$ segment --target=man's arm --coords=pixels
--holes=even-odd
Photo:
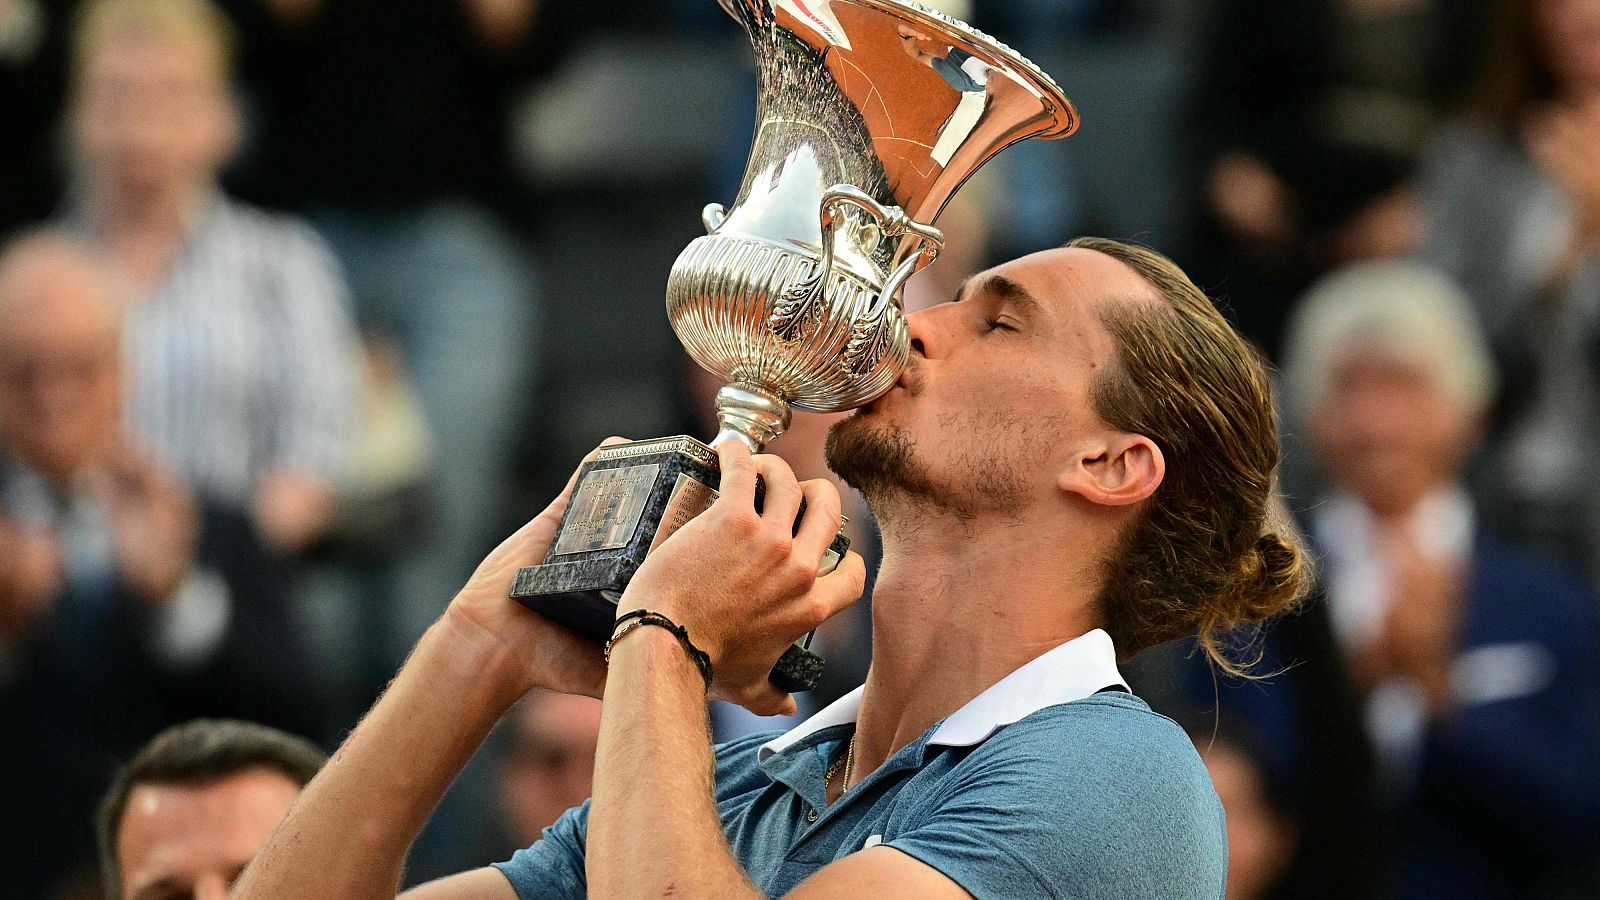
[[[572,490],[574,479],[552,504],[487,557],[441,618],[424,636],[394,682],[321,773],[308,786],[237,884],[235,896],[249,898],[336,896],[343,898],[393,897],[399,883],[406,852],[438,800],[505,710],[534,685],[599,697],[606,675],[598,647],[507,600],[506,591],[517,568],[543,559]],[[497,873],[470,873],[454,885],[494,883]],[[440,896],[441,885],[422,896]]]
[[[721,450],[722,492],[718,502],[654,553],[629,585],[618,612],[650,608],[685,626],[692,640],[712,656],[717,681],[712,693],[768,713],[792,708],[793,700],[772,687],[765,676],[787,644],[859,598],[865,574],[861,557],[850,553],[834,573],[817,578],[817,567],[840,522],[838,492],[822,480],[799,484],[789,467],[774,457],[753,457],[731,442]],[[606,897],[667,896],[764,897],[726,844],[715,800],[714,761],[705,708],[706,684],[675,635],[660,627],[638,627],[613,645],[589,820],[587,864],[591,894]],[[925,900],[969,895],[935,869],[898,851],[883,849],[827,868],[801,889],[806,897],[855,896],[868,884]],[[756,475],[765,480],[763,513],[754,512]],[[797,532],[792,527],[803,500],[807,509]]]
[[[607,897],[699,896],[725,898],[763,898],[767,895],[751,882],[726,843],[715,801],[712,754],[702,677],[671,633],[661,628],[640,628],[616,646],[609,676],[611,691],[603,724],[590,819],[588,862],[591,895]],[[876,900],[900,897],[922,900],[967,900],[970,895],[938,870],[894,848],[874,847],[824,868],[788,896],[796,898],[860,898],[866,890]],[[464,894],[440,894],[431,900],[468,896]]]
[[[393,898],[399,886],[406,852],[434,806],[501,715],[520,695],[505,648],[497,639],[449,612],[425,635],[393,684],[321,773],[310,784],[241,879],[235,896],[248,898],[334,896],[346,898]]]

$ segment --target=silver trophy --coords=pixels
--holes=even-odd
[[[1006,45],[953,18],[908,0],[720,0],[751,37],[759,82],[757,124],[746,173],[732,208],[711,203],[702,214],[708,234],[688,244],[667,278],[667,310],[674,332],[697,363],[726,381],[716,400],[720,431],[711,445],[683,436],[608,447],[585,466],[545,563],[520,570],[511,595],[531,608],[601,641],[611,633],[620,593],[650,550],[715,500],[719,476],[714,446],[735,439],[757,452],[787,428],[793,410],[838,412],[866,404],[892,387],[906,364],[909,344],[899,293],[906,280],[937,257],[945,239],[932,223],[961,184],[1001,149],[1027,138],[1064,138],[1078,125],[1075,110],[1050,77]],[[822,662],[802,644],[789,649],[772,675],[786,691],[814,687]],[[841,534],[823,565],[831,569],[848,545]]]

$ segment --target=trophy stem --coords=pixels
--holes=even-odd
[[[725,386],[718,392],[715,403],[720,429],[711,446],[717,447],[731,440],[743,442],[753,453],[758,453],[769,443],[785,431],[789,425],[791,417],[789,404],[780,397],[764,389],[745,383]]]

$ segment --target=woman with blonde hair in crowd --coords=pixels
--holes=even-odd
[[[130,423],[138,439],[163,456],[191,483],[247,512],[264,539],[281,553],[298,554],[324,535],[332,522],[337,488],[348,464],[358,380],[359,351],[344,284],[332,254],[307,224],[241,204],[220,190],[219,175],[241,141],[241,117],[229,87],[234,38],[225,14],[205,0],[97,0],[81,8],[75,39],[68,110],[74,155],[73,187],[63,209],[67,225],[112,262],[132,297],[124,316]]]

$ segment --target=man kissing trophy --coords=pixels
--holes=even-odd
[[[908,336],[898,294],[908,278],[938,257],[945,237],[932,223],[957,189],[989,158],[1024,138],[1062,138],[1077,128],[1077,113],[1052,79],[1017,52],[966,24],[912,2],[896,0],[720,0],[752,39],[759,82],[757,125],[746,171],[732,209],[713,203],[702,212],[707,233],[683,250],[667,279],[667,309],[673,329],[695,361],[727,382],[715,398],[720,430],[710,444],[682,435],[608,446],[584,467],[544,564],[521,569],[510,594],[528,607],[602,642],[616,626],[616,601],[648,553],[717,498],[719,444],[737,440],[757,452],[787,429],[792,411],[839,412],[867,404],[891,388],[907,363]],[[806,649],[810,635],[784,653],[772,672],[773,683],[788,692],[815,687],[823,661]],[[822,563],[830,570],[849,546],[841,532]]]

